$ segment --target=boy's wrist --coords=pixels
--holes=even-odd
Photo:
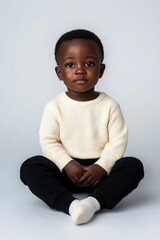
[[[63,167],[62,171],[66,171],[67,168],[71,166],[69,165],[71,165],[73,161],[76,161],[74,159],[70,159],[70,161]]]

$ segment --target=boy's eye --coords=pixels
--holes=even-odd
[[[90,61],[91,62],[86,62],[85,65],[87,67],[91,67],[95,65],[95,63]]]
[[[72,63],[67,63],[64,65],[68,68],[73,68],[74,66],[74,64]]]

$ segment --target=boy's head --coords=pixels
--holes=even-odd
[[[64,82],[67,87],[68,91],[67,93],[70,98],[80,101],[91,100],[97,97],[97,93],[95,92],[94,88],[98,81],[102,76],[105,69],[105,64],[102,63],[104,57],[103,48],[102,44],[98,37],[93,33],[89,31],[79,29],[81,30],[75,30],[68,32],[61,36],[56,45],[55,50],[55,56],[57,64],[55,68],[56,73],[59,79]]]
[[[60,37],[57,42],[55,48],[55,57],[57,64],[58,62],[58,57],[57,57],[60,46],[63,42],[71,40],[80,39],[92,40],[92,41],[96,42],[97,45],[99,49],[99,53],[101,57],[101,62],[103,62],[104,56],[104,51],[103,46],[100,39],[99,39],[97,35],[96,35],[92,32],[87,30],[81,29],[76,29],[78,30],[74,30],[67,32]]]

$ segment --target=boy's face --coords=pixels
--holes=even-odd
[[[105,67],[105,65],[101,63],[101,56],[99,48],[96,42],[91,40],[81,39],[75,39],[73,40],[66,41],[61,44],[57,54],[58,65],[56,68],[56,72],[59,79],[63,81],[67,87],[68,91],[68,96],[74,99],[79,99],[83,96],[89,96],[94,99],[95,93],[94,88],[98,81],[98,79],[102,77]]]

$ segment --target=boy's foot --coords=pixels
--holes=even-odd
[[[90,221],[94,215],[96,211],[98,211],[100,209],[100,205],[98,201],[94,198],[92,197],[88,197],[82,200],[75,200],[71,203],[70,207],[69,212],[72,218],[73,222],[77,225],[86,223]],[[72,204],[73,202],[73,206]]]

